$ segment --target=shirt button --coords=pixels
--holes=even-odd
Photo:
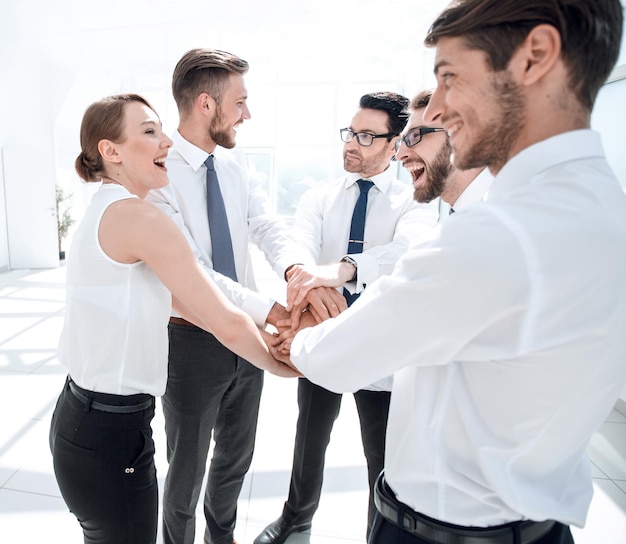
[[[128,474],[133,474],[135,469],[132,467],[127,467],[129,468],[125,468],[125,473]]]

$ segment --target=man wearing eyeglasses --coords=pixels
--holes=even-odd
[[[307,191],[299,202],[292,234],[310,257],[310,262],[290,268],[287,277],[334,277],[350,304],[366,286],[382,275],[390,273],[398,259],[424,235],[429,233],[436,221],[436,214],[432,207],[418,204],[412,199],[411,188],[395,179],[391,162],[394,157],[396,143],[408,117],[408,99],[395,93],[381,92],[364,95],[349,127],[339,130],[344,143],[343,154],[346,175],[339,179]],[[267,527],[255,540],[255,544],[282,544],[290,534],[308,530],[318,506],[322,487],[325,454],[334,422],[339,413],[342,396],[322,388],[303,378],[299,380],[298,391],[299,413],[289,494],[281,516]],[[383,467],[385,438],[391,383],[391,378],[369,388],[386,390],[359,390],[354,395],[360,421],[364,452],[367,461],[370,490]],[[363,187],[367,187],[366,219],[362,239],[353,239],[352,221]],[[315,321],[312,311],[305,312],[300,319],[300,309],[294,308],[293,328]],[[367,529],[368,535],[376,510],[370,493]]]
[[[427,88],[414,97],[409,107],[411,114],[401,138],[396,141],[396,157],[412,177],[415,200],[419,202],[430,202],[439,197],[450,206],[450,214],[472,203],[481,200],[491,185],[493,177],[486,168],[463,170],[456,169],[452,162],[452,148],[438,118],[435,124],[424,123],[423,114],[430,101],[433,91]]]

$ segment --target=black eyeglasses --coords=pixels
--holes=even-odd
[[[445,132],[445,128],[420,127],[416,127],[408,132],[405,136],[401,137],[396,143],[395,147],[397,152],[400,147],[403,141],[407,147],[412,147],[418,144],[422,140],[423,136],[429,133],[440,132]]]
[[[348,143],[356,136],[358,144],[362,146],[371,146],[375,138],[391,138],[399,135],[396,133],[390,133],[377,135],[366,132],[355,132],[347,128],[344,128],[340,130],[341,138],[343,142]]]

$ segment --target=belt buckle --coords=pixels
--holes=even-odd
[[[403,512],[402,517],[403,517],[402,521],[402,525],[403,529],[410,533],[414,535],[418,535],[417,526],[417,520],[407,512]]]

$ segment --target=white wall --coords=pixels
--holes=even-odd
[[[4,121],[0,125],[0,271],[8,270],[9,264],[8,246],[7,235],[7,225],[4,178],[3,173],[2,148],[3,144],[8,141],[8,136],[7,131],[3,129]],[[4,119],[7,112],[5,94],[2,89],[7,86],[8,81],[8,77],[4,75],[4,65],[7,61],[7,54],[10,49],[9,45],[12,37],[11,27],[9,13],[10,9],[2,7],[0,10],[0,72],[2,75],[0,82],[0,119]]]
[[[8,250],[7,224],[6,217],[5,192],[3,170],[2,150],[0,147],[0,273],[9,269]]]
[[[626,124],[626,78],[606,84],[599,94],[592,118],[592,128],[601,131],[603,145],[609,162],[623,186],[626,187],[626,150],[624,132]]]
[[[45,44],[41,44],[41,34],[29,26],[31,20],[27,14],[19,13],[15,10],[26,10],[24,4],[17,3],[3,3],[0,9],[0,72],[2,76],[0,87],[0,145],[2,151],[2,204],[0,212],[0,269],[49,267],[58,265],[54,186],[56,181],[56,171],[53,133],[54,119],[58,107],[55,103],[53,88],[63,90],[63,75],[56,72],[54,62],[47,58]]]

